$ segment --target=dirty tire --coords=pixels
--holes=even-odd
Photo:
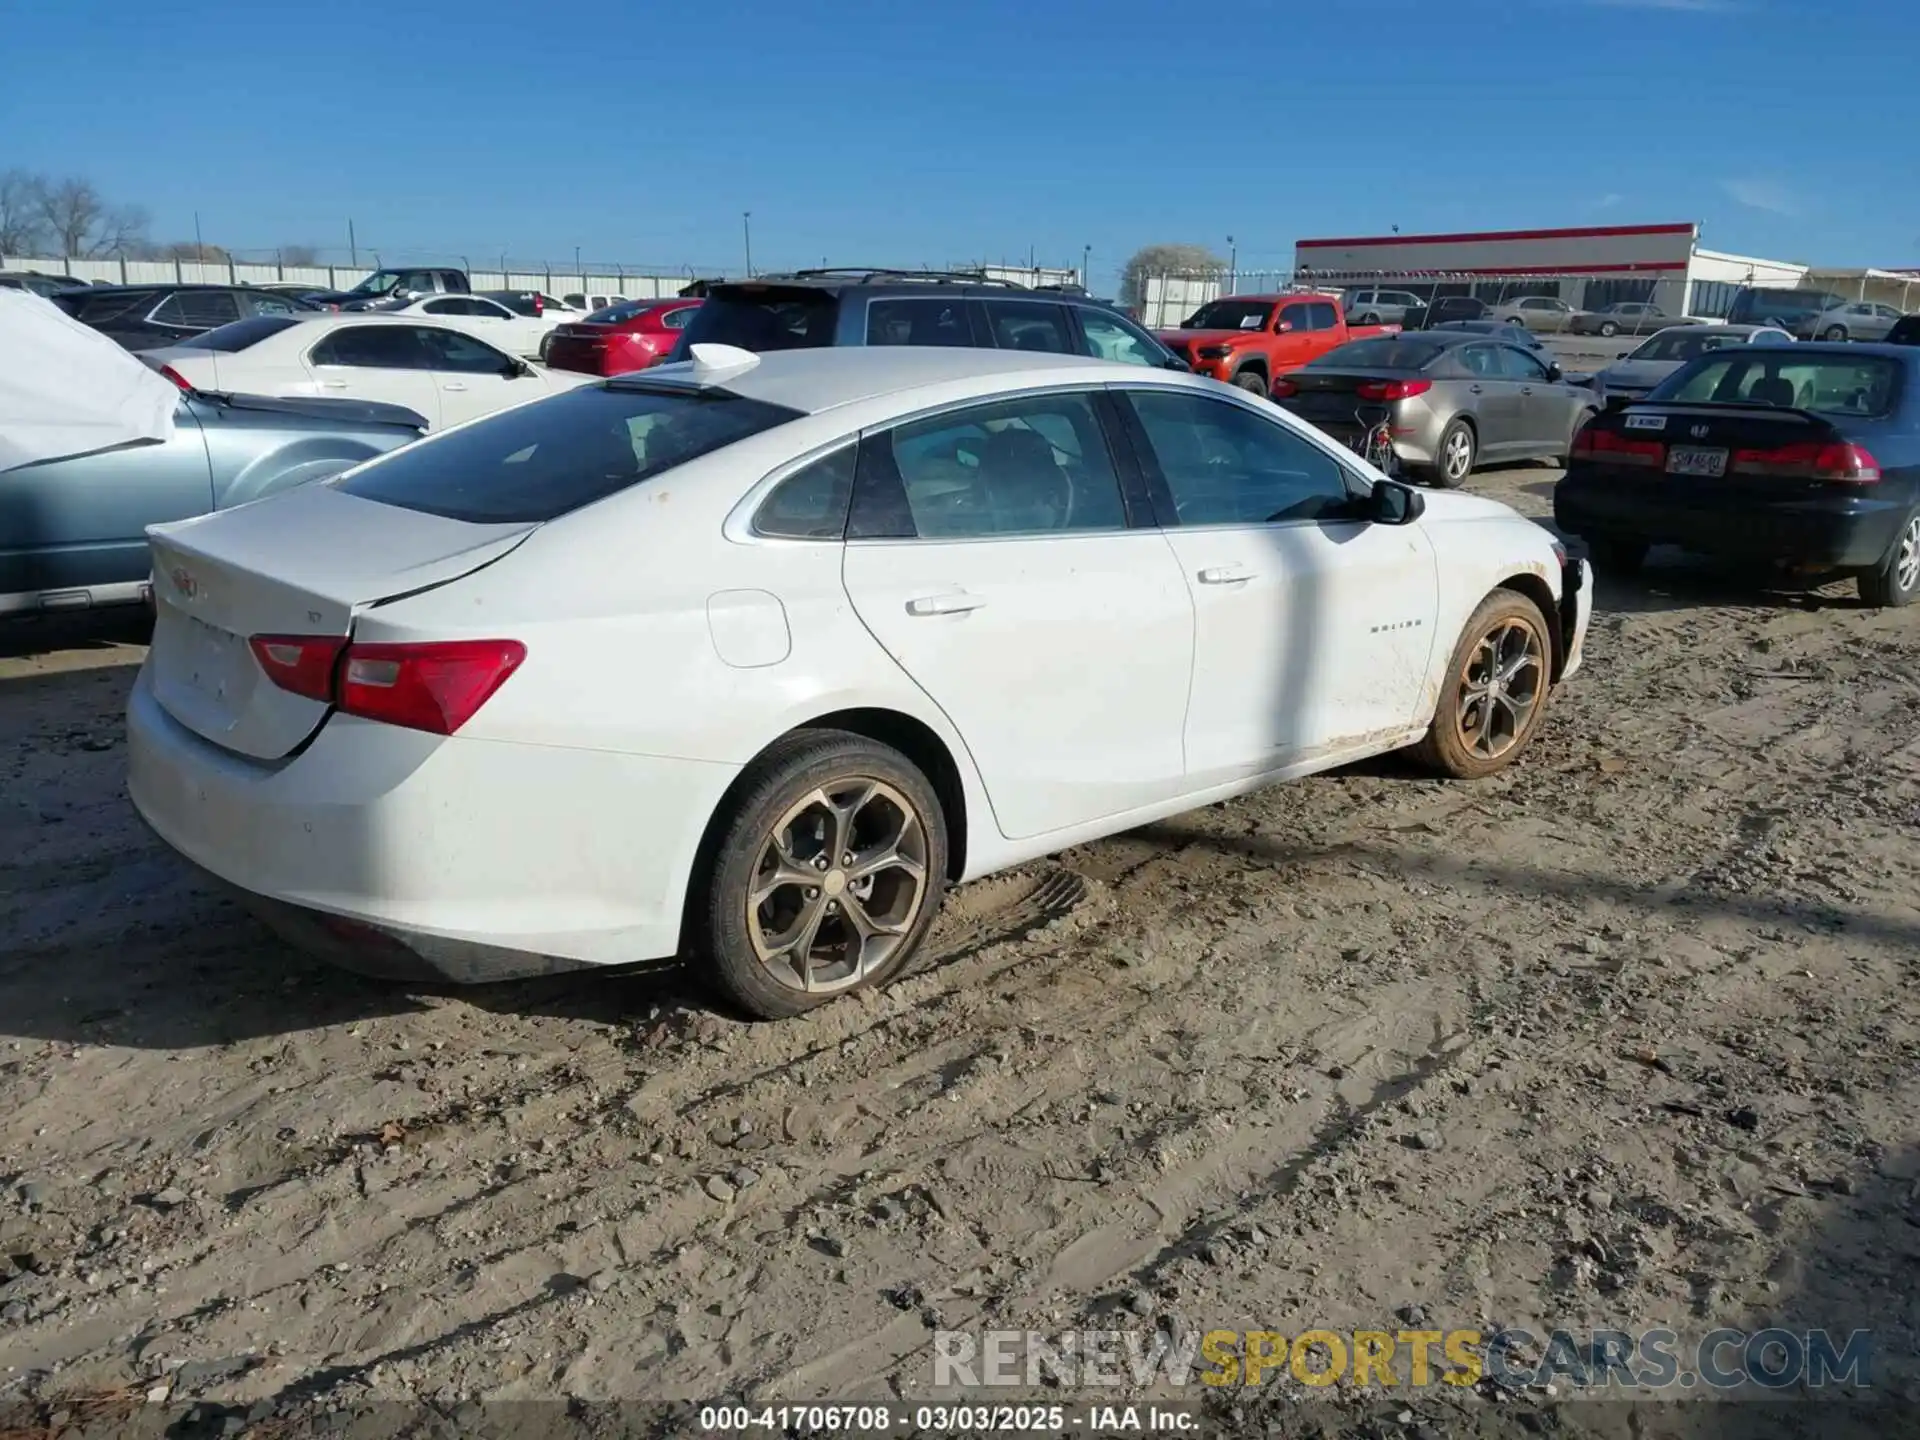
[[[695,950],[724,996],[755,1017],[772,1020],[797,1016],[843,994],[879,986],[900,972],[919,948],[941,905],[947,864],[946,822],[939,797],[923,773],[900,752],[862,735],[826,729],[798,731],[779,740],[752,765],[719,822],[719,838],[693,909]],[[816,989],[802,988],[802,973],[812,976]],[[847,866],[846,853],[865,858]]]
[[[1646,542],[1622,537],[1602,536],[1585,536],[1591,563],[1597,572],[1612,575],[1626,575],[1638,572],[1643,564],[1649,547]]]
[[[1837,342],[1849,339],[1847,330],[1843,325],[1835,324],[1827,327],[1822,336],[1824,340]]]
[[[1504,589],[1493,592],[1474,610],[1447,664],[1433,722],[1413,752],[1420,763],[1448,778],[1479,779],[1503,769],[1525,749],[1545,716],[1551,688],[1552,642],[1548,621],[1534,601],[1521,594]]]
[[[1611,321],[1605,321],[1600,326],[1598,332],[1601,337],[1608,338],[1613,338],[1620,332],[1617,324]]]
[[[1237,387],[1261,396],[1269,396],[1271,387],[1269,380],[1260,372],[1249,370],[1243,370],[1234,376],[1232,382]]]
[[[1472,426],[1463,419],[1456,418],[1448,424],[1439,441],[1435,463],[1425,469],[1426,477],[1441,488],[1457,488],[1464,484],[1472,472],[1477,456],[1477,440]]]
[[[1857,586],[1860,597],[1867,605],[1877,607],[1895,607],[1911,604],[1920,598],[1920,509],[1907,515],[1888,554],[1877,568],[1858,577]]]

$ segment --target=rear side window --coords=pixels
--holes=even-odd
[[[757,534],[773,537],[818,540],[838,540],[844,536],[852,493],[858,446],[849,444],[807,465],[780,482],[755,513],[752,527]]]
[[[972,347],[974,339],[965,301],[961,299],[923,299],[876,300],[869,304],[866,343],[871,346],[893,345]]]
[[[627,322],[644,313],[654,303],[647,301],[634,301],[612,305],[595,311],[584,317],[588,322],[600,324],[619,324]]]
[[[544,522],[616,493],[725,446],[798,418],[801,412],[719,391],[689,392],[615,385],[583,387],[538,404],[508,410],[440,437],[428,445],[404,448],[336,482],[341,491],[374,501],[476,524]]]
[[[178,342],[181,348],[192,348],[227,353],[239,352],[302,322],[290,316],[258,316],[218,327]]]
[[[838,314],[837,296],[813,287],[733,286],[710,293],[683,333],[681,349],[696,344],[724,344],[759,353],[790,349],[832,346]]]

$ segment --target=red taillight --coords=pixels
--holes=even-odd
[[[1730,458],[1730,470],[1789,478],[1804,478],[1843,483],[1877,483],[1881,478],[1881,469],[1876,458],[1863,447],[1845,442],[1824,443],[1807,441],[1769,448],[1744,448],[1734,450]]]
[[[189,381],[170,365],[164,365],[159,368],[159,374],[184,392],[192,392],[195,388]]]
[[[1660,466],[1664,459],[1664,445],[1660,441],[1636,439],[1587,423],[1576,435],[1572,449],[1573,457],[1620,465]]]
[[[257,635],[250,638],[249,644],[264,673],[278,687],[298,695],[325,703],[331,700],[335,662],[346,643],[343,638],[277,635]]]
[[[335,702],[345,714],[445,735],[457,733],[525,659],[525,645],[508,639],[410,644],[355,644],[347,650]]]
[[[1414,380],[1370,381],[1359,384],[1356,392],[1360,399],[1377,402],[1392,402],[1415,397],[1427,393],[1432,387],[1431,380]]]
[[[532,297],[533,315],[537,318],[543,315],[544,311],[544,299],[537,294]]]
[[[525,645],[511,640],[456,641],[412,644],[350,644],[338,637],[263,635],[251,637],[250,645],[264,673],[276,686],[303,697],[336,705],[344,714],[444,735],[456,733],[498,689],[526,657]]]
[[[1273,380],[1270,390],[1271,397],[1278,399],[1291,398],[1299,394],[1298,383],[1284,377]]]

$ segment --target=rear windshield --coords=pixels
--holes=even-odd
[[[1718,332],[1700,333],[1689,329],[1656,334],[1626,357],[1630,361],[1659,361],[1678,362],[1692,360],[1715,349],[1748,343],[1746,334],[1740,333]]]
[[[1271,302],[1235,300],[1210,301],[1183,322],[1180,328],[1206,330],[1257,330],[1263,327],[1271,315],[1274,307]]]
[[[261,316],[233,322],[176,342],[180,348],[194,348],[232,354],[244,350],[267,338],[302,322],[291,316]]]
[[[800,412],[719,391],[695,392],[614,385],[586,387],[500,413],[421,445],[403,448],[333,483],[347,493],[383,503],[473,523],[543,522],[594,502],[713,451],[800,417]]]
[[[1899,390],[1901,366],[1890,357],[1795,354],[1788,350],[1769,352],[1745,346],[1698,359],[1662,382],[1648,396],[1653,400],[1769,405],[1843,416],[1877,417],[1889,414]]]
[[[617,303],[595,311],[585,317],[588,322],[602,324],[620,324],[630,320],[654,307],[659,302],[650,300],[642,300]]]
[[[712,292],[683,332],[675,353],[678,358],[693,344],[719,343],[761,353],[780,350],[831,346],[834,342],[839,303],[833,293],[808,287],[736,286]]]
[[[1407,370],[1422,370],[1448,347],[1427,342],[1400,338],[1368,338],[1338,347],[1309,363],[1308,368],[1357,368]]]
[[[159,294],[153,291],[129,291],[91,292],[61,293],[49,298],[70,315],[88,324],[97,325],[131,315],[143,315],[154,306]]]

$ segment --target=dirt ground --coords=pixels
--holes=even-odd
[[[1913,1267],[1920,1253],[1920,1038],[1911,988],[1920,965],[1920,614],[1859,609],[1848,586],[1799,597],[1760,593],[1659,553],[1643,578],[1601,585],[1587,662],[1522,764],[1485,784],[1441,784],[1384,761],[1194,813],[959,892],[924,965],[890,989],[778,1026],[727,1019],[672,972],[428,994],[357,979],[297,958],[183,871],[137,824],[124,798],[120,706],[141,651],[98,626],[0,631],[0,1201],[0,1405],[116,1390],[292,1414],[407,1396],[432,1400],[919,1396],[930,1382],[930,1329],[1025,1328],[1470,1328],[1796,1326],[1875,1331],[1875,1387],[1920,1399]],[[1549,1407],[1549,1395],[1425,1394],[1393,1401],[1394,1433],[1456,1433],[1474,1406]],[[1555,472],[1527,465],[1476,476],[1472,488],[1546,515]],[[1279,1407],[1301,1391],[1285,1379],[1236,1404]]]

